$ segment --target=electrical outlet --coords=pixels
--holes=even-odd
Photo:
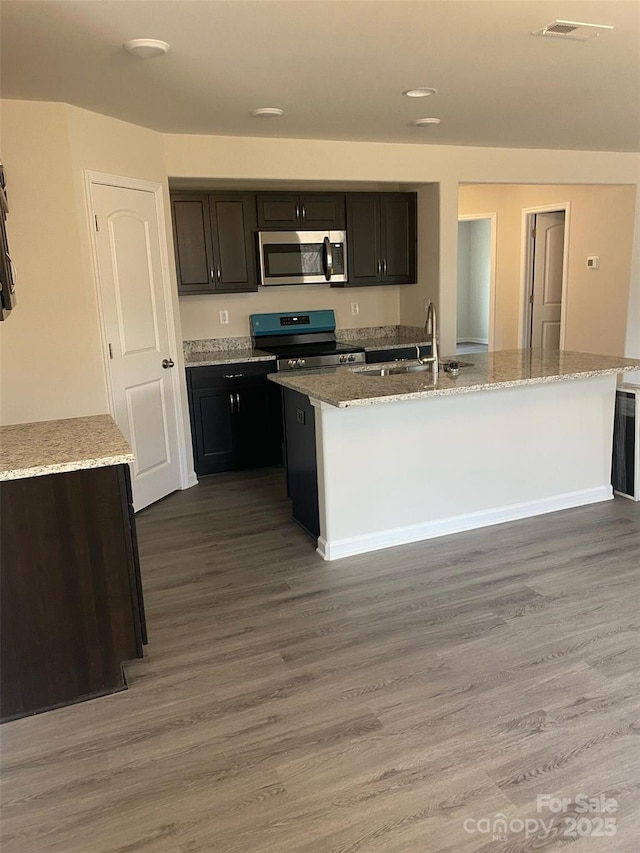
[[[595,269],[595,270],[599,269],[600,261],[599,256],[588,256],[587,259],[587,268],[590,269]]]
[[[225,325],[229,324],[229,314],[228,310],[220,310],[219,313],[220,324]]]
[[[359,303],[357,302],[351,302],[351,312],[352,316],[356,316],[359,315]]]

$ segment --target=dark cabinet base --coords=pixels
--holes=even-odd
[[[292,517],[306,532],[316,539],[320,536],[317,468],[315,434],[315,410],[306,396],[289,389],[284,389],[284,407],[287,477],[288,494],[292,502]]]
[[[267,379],[267,374],[275,369],[272,362],[249,362],[219,366],[187,368],[187,376],[195,471],[200,476],[228,471],[256,468],[280,464],[282,460],[282,420],[280,388]]]
[[[122,663],[143,655],[143,641],[146,634],[135,535],[128,496],[127,466],[112,466],[4,482],[0,484],[1,580],[1,679],[0,717],[4,721],[126,688]]]

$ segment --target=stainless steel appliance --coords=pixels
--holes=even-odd
[[[629,498],[636,501],[640,501],[640,387],[624,384],[620,384],[617,389],[614,428],[612,471],[612,482],[615,493]]]
[[[260,274],[260,283],[265,286],[276,285],[311,284],[347,281],[347,263],[346,235],[344,231],[309,231],[287,232],[260,231],[258,235]]]
[[[272,353],[277,356],[277,370],[296,370],[365,363],[365,353],[362,347],[340,343],[336,340],[334,310],[328,309],[311,311],[256,314],[250,316],[252,342],[255,348]]]

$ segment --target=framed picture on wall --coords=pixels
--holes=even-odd
[[[5,320],[15,305],[15,273],[13,264],[10,257],[5,223],[9,211],[6,188],[5,171],[0,161],[0,320]]]

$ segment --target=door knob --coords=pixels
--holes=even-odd
[[[170,358],[166,358],[162,360],[162,366],[165,370],[166,369],[174,367],[174,361]]]

